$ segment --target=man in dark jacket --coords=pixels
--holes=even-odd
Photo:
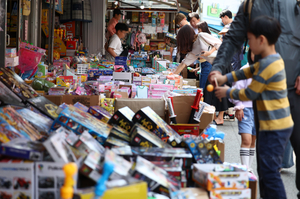
[[[297,0],[251,0],[254,1],[250,16],[246,18],[248,9],[244,9],[244,3],[242,3],[236,16],[218,51],[218,54],[215,60],[210,74],[208,80],[215,85],[214,78],[215,73],[225,73],[226,68],[230,63],[234,54],[239,50],[245,39],[249,22],[252,19],[259,16],[265,15],[273,17],[278,20],[281,25],[282,32],[276,44],[276,50],[281,56],[285,62],[286,78],[287,79],[288,95],[292,117],[294,121],[294,127],[292,135],[290,139],[296,156],[296,185],[299,192],[300,190],[300,115],[300,49],[300,7],[296,4]],[[259,178],[261,198],[264,198],[264,186],[263,179]],[[255,111],[257,112],[255,101],[253,105]],[[300,191],[297,195],[299,199],[300,199]],[[257,131],[259,127],[256,122]],[[245,4],[248,0],[244,0]],[[263,157],[267,159],[271,157]],[[275,157],[279,159],[283,157]],[[259,172],[259,164],[258,166],[258,174]]]

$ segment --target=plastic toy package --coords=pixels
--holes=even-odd
[[[7,106],[0,109],[0,142],[4,142],[5,143],[9,141],[10,140],[17,138],[24,138],[29,140],[34,141],[38,140],[42,138],[42,135],[27,121],[11,107]]]
[[[114,113],[114,105],[115,99],[113,98],[102,98],[100,101],[100,106],[110,113],[112,116]]]
[[[24,106],[21,99],[12,91],[9,89],[0,81],[0,91],[1,89],[0,96],[0,104],[1,106],[5,105],[9,105]]]
[[[61,126],[62,126],[76,133],[77,134],[82,134],[86,129],[99,143],[104,144],[111,129],[111,126],[100,121],[88,113],[85,112],[71,105],[70,105],[62,111],[54,122],[51,128],[53,131]]]
[[[33,88],[29,86],[24,82],[20,76],[19,76],[9,68],[0,68],[0,81],[2,82],[12,91],[20,98],[24,101],[25,101],[28,99],[34,98],[39,96],[39,95]]]
[[[43,96],[39,96],[41,97],[33,98],[28,100],[28,103],[40,111],[47,116],[52,119],[56,119],[58,116],[56,112],[58,108],[58,106]]]
[[[118,147],[128,146],[129,144],[130,143],[121,139],[119,139],[111,136],[107,138],[105,144],[103,145],[107,148]]]
[[[155,133],[158,137],[172,145],[173,147],[180,146],[182,139],[177,133],[176,131],[175,131],[161,118],[149,107],[144,107],[146,108],[143,108],[137,112],[136,113],[132,119],[133,123],[139,123],[143,126],[150,131]]]
[[[89,113],[98,119],[106,123],[107,123],[112,116],[110,113],[103,108],[99,106],[91,106],[88,110]]]

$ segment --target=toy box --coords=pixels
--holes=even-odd
[[[19,57],[17,56],[15,57],[6,57],[5,60],[5,65],[8,67],[14,67],[19,65]]]
[[[38,97],[39,95],[35,90],[24,82],[20,76],[19,76],[14,72],[11,69],[2,67],[1,69],[0,67],[0,81],[2,82],[19,97],[25,102],[26,100],[31,98]]]
[[[113,137],[127,142],[130,142],[129,132],[123,129],[116,125],[113,125],[113,127],[110,132],[109,137]]]
[[[89,69],[88,72],[88,79],[89,81],[93,80],[97,80],[100,76],[112,76],[113,74],[113,70],[109,69]]]
[[[132,119],[133,123],[139,123],[143,126],[150,131],[155,133],[157,136],[171,144],[173,147],[181,145],[180,144],[182,139],[181,138],[172,128],[149,107],[144,107],[146,108],[143,108],[137,112],[136,113]]]
[[[151,84],[149,88],[151,90],[160,90],[164,91],[173,90],[174,88],[174,86],[173,85],[163,84]]]
[[[88,112],[89,108],[88,107],[84,105],[79,102],[77,102],[74,104],[74,108],[75,107],[85,112]]]
[[[88,113],[89,113],[98,119],[106,123],[107,123],[112,116],[110,113],[103,108],[99,106],[92,106],[88,109]]]
[[[73,145],[73,147],[79,150],[80,152],[88,154],[89,153],[92,151],[95,151],[101,154],[105,152],[105,150],[103,146],[93,138],[91,134],[90,134],[86,131],[85,131],[80,135],[79,135],[77,140]]]
[[[119,147],[128,146],[130,143],[121,139],[120,139],[113,137],[108,137],[106,140],[106,141],[104,145],[106,148]]]
[[[83,175],[87,176],[88,177],[94,181],[96,182],[100,179],[101,175],[101,168],[100,166],[101,154],[95,151],[91,151],[93,152],[90,152],[82,163],[80,169],[79,167],[79,172]]]
[[[153,147],[166,148],[171,148],[171,146],[166,143],[157,136],[157,135],[143,127],[143,126],[139,124],[135,124],[132,129],[130,133],[131,135],[131,145],[134,146],[139,146],[149,148]]]
[[[239,198],[247,199],[251,199],[251,189],[233,189],[219,190],[215,189],[210,191],[210,199],[221,199],[219,198],[226,199],[241,199]]]
[[[47,116],[52,119],[56,119],[58,116],[56,112],[58,108],[58,106],[43,96],[40,96],[40,97],[29,99],[28,98],[28,103],[40,111]]]
[[[161,194],[170,197],[170,192],[177,191],[180,189],[180,182],[175,179],[168,178],[169,174],[164,170],[156,166],[147,160],[141,157],[137,157],[136,165],[133,171],[132,176],[137,179],[140,179],[147,182],[149,191]]]
[[[129,108],[127,106],[120,109],[118,109],[110,119],[108,122],[108,124],[114,124],[119,126],[129,132],[130,132],[134,124],[132,121],[133,115],[134,117],[134,112]]]
[[[16,48],[6,48],[6,52],[5,57],[9,57],[12,58],[17,56],[17,52]]]
[[[37,196],[33,198],[48,198],[57,199],[61,198],[60,195],[60,188],[64,185],[65,175],[64,171],[63,170],[64,163],[48,162],[36,162],[35,165],[35,196]],[[76,174],[75,174],[73,178],[76,186],[77,176]],[[74,185],[74,189],[76,190],[76,188]]]
[[[124,72],[113,72],[113,81],[120,81],[131,84],[132,82],[132,73]]]
[[[41,142],[35,142],[23,139],[24,138],[17,138],[7,143],[2,144],[0,148],[0,154],[7,156],[23,159],[38,161],[42,161],[44,153],[45,149]]]
[[[0,179],[1,185],[0,189],[1,189],[0,193],[2,198],[15,198],[13,199],[22,198],[31,199],[35,198],[34,195],[34,163],[15,160],[10,160],[6,161],[2,160],[4,161],[0,161]]]
[[[188,134],[192,135],[199,136],[199,125],[197,124],[170,124],[171,127],[180,135]]]
[[[47,136],[50,131],[51,126],[53,122],[53,120],[43,115],[37,113],[26,108],[25,108],[17,110],[17,111],[23,118],[27,118],[25,119],[40,132],[44,135]]]
[[[247,189],[249,185],[249,181],[248,172],[246,171],[221,172],[218,172],[214,171],[214,170],[217,165],[218,164],[194,164],[193,167],[193,179],[196,183],[209,191],[213,190],[214,189],[227,189],[231,188],[238,189]]]
[[[78,109],[71,105],[70,105],[60,113],[58,117],[54,122],[51,128],[53,131],[61,126],[62,126],[76,133],[77,134],[81,134],[86,130],[93,136],[103,145],[110,131],[111,127],[95,118],[91,115]]]
[[[4,107],[0,108],[0,135],[1,133],[0,139],[5,137],[11,140],[19,137],[22,138],[29,140],[34,141],[38,140],[42,138],[42,135],[26,120],[19,114],[18,114],[16,110],[9,106]]]
[[[46,77],[46,76],[48,73],[48,65],[42,64],[38,64],[38,66],[37,75],[35,76],[40,77]]]
[[[146,67],[146,60],[135,60],[131,59],[131,63],[129,63],[133,66],[135,67],[133,68],[137,68]]]
[[[7,105],[11,105],[22,106],[20,107],[25,106],[22,102],[22,100],[12,91],[6,87],[0,80],[0,105],[2,106]]]

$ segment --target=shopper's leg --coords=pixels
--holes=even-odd
[[[201,63],[201,69],[200,84],[200,88],[206,89],[205,88],[205,87],[209,73],[210,73],[212,66],[209,62],[206,61],[206,62]]]
[[[290,168],[290,167],[294,166],[293,155],[293,149],[291,145],[290,141],[288,141],[287,146],[286,146],[283,158],[283,160],[281,168]]]
[[[291,90],[288,95],[290,104],[290,108],[292,116],[294,123],[294,127],[290,140],[296,156],[296,161],[295,159],[296,165],[296,186],[299,192],[298,195],[298,199],[300,199],[300,143],[300,113],[300,106],[299,104],[300,100],[300,96],[295,93],[295,90]]]
[[[250,148],[249,164],[250,169],[252,166],[253,161],[255,156],[255,150],[256,136],[254,135],[253,134],[251,140],[252,138],[252,140]],[[252,172],[252,169],[251,170]]]
[[[281,166],[285,147],[287,143],[292,132],[292,128],[287,130],[277,131],[263,131],[259,133],[258,153],[260,154],[259,158],[260,168],[260,177],[264,182],[264,199],[285,199],[286,195],[283,183],[280,175],[279,170]]]
[[[245,133],[240,133],[242,138],[241,146],[240,151],[241,164],[247,166],[248,169],[249,167],[250,152],[251,138],[251,134]]]

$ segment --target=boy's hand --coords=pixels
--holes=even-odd
[[[296,94],[299,95],[300,95],[300,76],[298,76],[296,80],[294,88],[295,86],[296,89]]]
[[[214,77],[217,81],[217,85],[218,84],[217,86],[215,81],[214,80],[215,87],[220,86],[221,86],[227,82],[227,76],[223,75],[219,74],[221,73],[216,73],[214,76]]]
[[[221,100],[222,98],[226,97],[226,94],[227,90],[231,87],[229,87],[226,85],[222,87],[215,87],[215,94],[217,98]]]
[[[236,117],[238,121],[242,121],[243,117],[244,119],[244,114],[243,110],[237,110],[235,113],[235,117]]]

